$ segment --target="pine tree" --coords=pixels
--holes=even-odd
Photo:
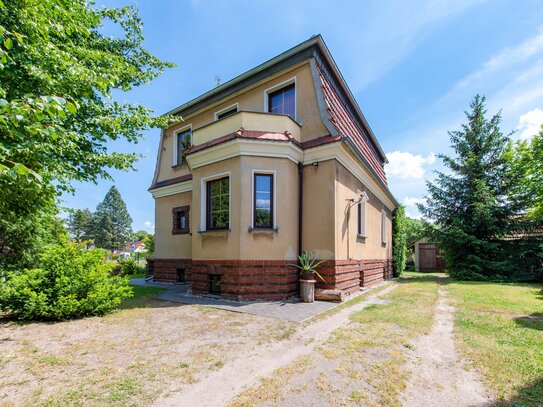
[[[92,212],[88,209],[75,209],[70,211],[67,221],[68,229],[72,238],[76,240],[76,241],[91,240],[93,239],[93,230],[94,216]]]
[[[500,112],[489,119],[486,118],[485,98],[477,95],[470,104],[471,111],[466,113],[468,123],[461,126],[461,130],[449,132],[452,148],[456,156],[439,155],[448,171],[436,173],[437,177],[434,182],[427,182],[428,192],[426,204],[418,205],[419,209],[428,221],[433,223],[433,238],[439,242],[444,252],[449,273],[453,276],[465,279],[481,279],[503,277],[510,277],[513,267],[506,237],[511,235],[516,222],[512,222],[517,209],[507,196],[513,181],[508,176],[508,165],[506,157],[509,146],[509,137],[502,133],[499,126],[501,121]]]
[[[97,206],[94,218],[94,222],[93,233],[96,246],[102,248],[110,250],[119,250],[123,248],[130,239],[132,232],[131,224],[132,220],[127,210],[126,205],[116,187],[112,186],[101,203]]]

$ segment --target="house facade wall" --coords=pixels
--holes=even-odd
[[[292,78],[296,78],[296,121],[301,124],[301,141],[306,141],[329,134],[322,121],[311,71],[307,61],[284,72],[270,77],[253,87],[231,96],[218,104],[212,105],[202,111],[190,116],[184,117],[182,121],[171,126],[165,130],[162,136],[162,143],[158,167],[157,182],[179,177],[190,173],[189,167],[185,164],[173,167],[174,148],[173,144],[175,131],[189,127],[196,130],[215,121],[214,113],[238,102],[240,111],[247,111],[264,112],[265,96],[265,91]],[[216,134],[217,138],[225,134]]]
[[[165,281],[180,281],[182,276],[191,284],[194,294],[206,294],[220,280],[220,295],[236,300],[269,299],[285,299],[298,293],[298,274],[294,266],[298,253],[299,197],[299,163],[303,163],[302,250],[317,254],[317,258],[325,260],[319,271],[325,278],[317,287],[336,289],[349,293],[391,277],[392,216],[391,211],[395,204],[387,188],[382,166],[384,157],[377,143],[371,144],[369,136],[374,137],[361,114],[357,116],[344,92],[337,85],[338,78],[330,71],[323,70],[314,56],[284,69],[204,107],[195,102],[197,110],[162,132],[152,190],[156,201],[156,244],[154,264],[155,279]],[[230,196],[229,230],[205,231],[206,182],[229,176]],[[265,230],[253,230],[253,178],[255,172],[274,173],[274,228]],[[293,79],[296,86],[296,120],[284,115],[265,114],[267,91]],[[192,130],[194,147],[187,151],[187,163],[174,166],[175,132],[187,128]],[[347,199],[359,199],[361,191],[367,193],[366,214],[366,238],[357,237],[357,208],[346,211]],[[190,205],[190,233],[180,235],[172,234],[173,217],[172,208]],[[215,122],[215,113],[235,104],[241,113]],[[381,215],[385,212],[387,243],[381,242]]]

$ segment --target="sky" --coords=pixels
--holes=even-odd
[[[529,139],[543,122],[543,0],[439,0],[284,1],[143,0],[119,1],[97,1],[98,5],[135,5],[140,11],[144,26],[145,46],[153,55],[177,64],[151,83],[115,97],[120,101],[138,102],[162,114],[214,87],[218,76],[224,82],[279,54],[316,34],[321,34],[389,160],[386,169],[390,189],[399,202],[405,205],[408,216],[420,217],[415,205],[426,195],[425,180],[432,180],[434,171],[442,168],[438,153],[450,154],[448,131],[459,129],[470,101],[476,93],[486,96],[489,116],[501,111],[503,133],[514,131],[513,139]],[[117,186],[133,219],[133,230],[154,231],[154,201],[147,189],[151,183],[155,166],[160,130],[154,129],[144,133],[144,140],[136,145],[125,142],[113,142],[107,147],[120,151],[141,153],[144,157],[136,164],[137,172],[111,172],[115,182],[101,181],[97,184],[75,184],[76,194],[63,196],[63,207],[95,209],[113,183]]]

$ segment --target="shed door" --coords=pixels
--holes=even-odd
[[[438,270],[437,263],[437,258],[438,254],[436,245],[433,243],[419,243],[419,260],[420,264],[419,266],[419,270],[425,272],[442,271]]]

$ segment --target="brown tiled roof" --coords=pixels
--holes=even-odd
[[[301,147],[300,143],[292,137],[290,133],[286,132],[282,133],[264,131],[250,130],[246,130],[241,127],[238,131],[209,141],[198,145],[192,146],[185,152],[188,155],[202,150],[237,138],[246,139],[283,142],[292,142],[300,147]]]
[[[150,190],[175,184],[190,180],[193,178],[192,174],[186,174],[186,175],[158,182],[152,185],[149,189]]]
[[[302,143],[302,147],[305,149],[316,147],[322,145],[331,143],[341,141],[341,136],[339,135],[335,136],[328,135],[307,141]]]
[[[382,181],[387,184],[383,163],[374,148],[372,147],[371,142],[356,123],[355,120],[344,105],[336,92],[331,82],[324,72],[320,65],[317,62],[317,66],[327,107],[332,123],[336,128],[339,134],[349,137]]]

